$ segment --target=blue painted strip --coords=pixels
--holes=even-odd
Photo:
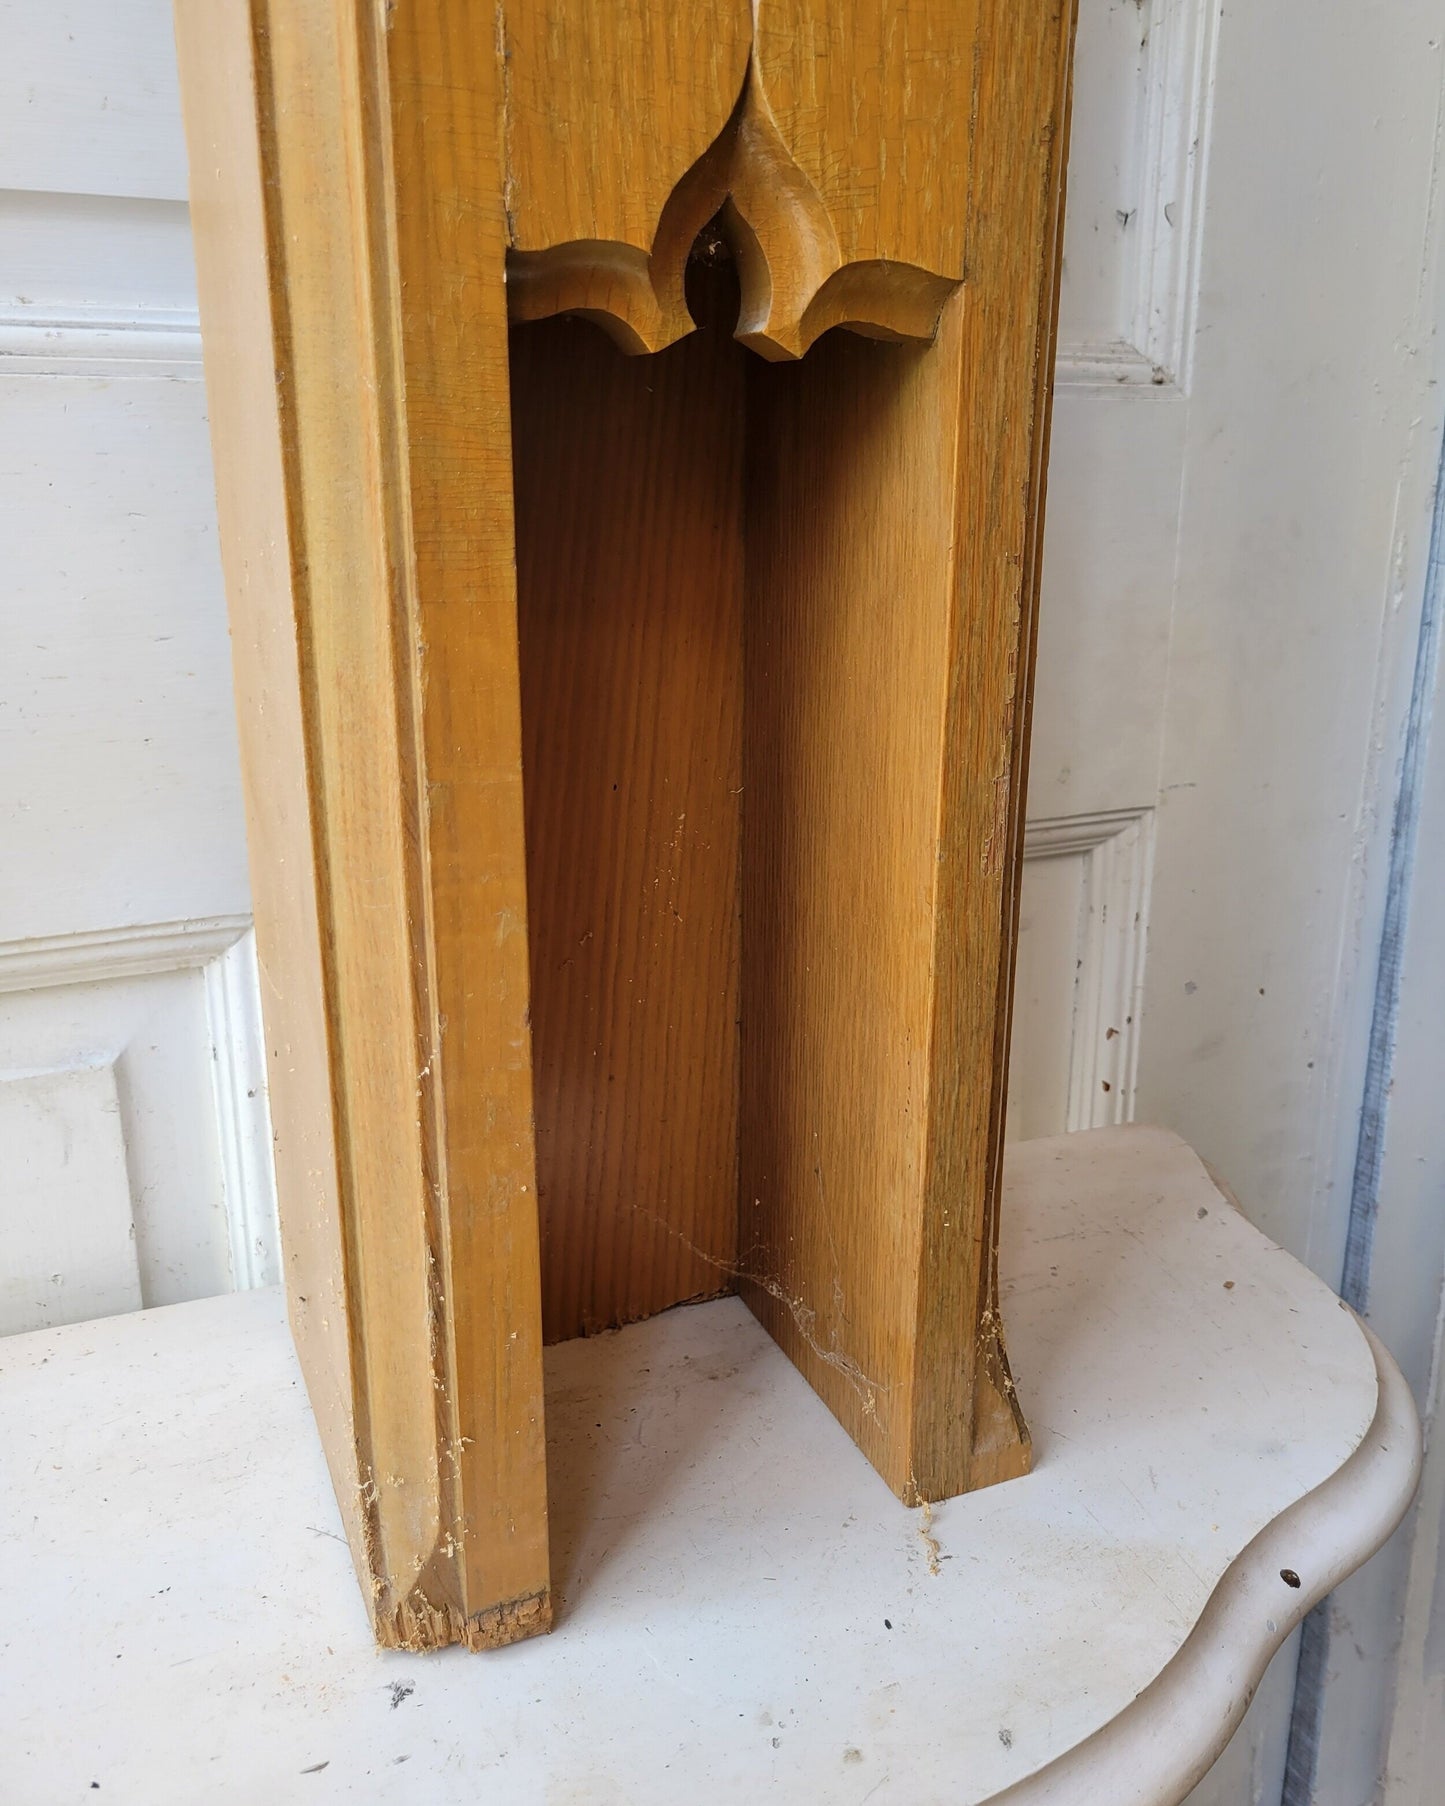
[[[1372,1257],[1379,1206],[1379,1185],[1396,1045],[1402,964],[1416,854],[1423,779],[1439,659],[1441,618],[1445,610],[1445,448],[1442,444],[1411,693],[1391,835],[1388,878],[1340,1291],[1345,1301],[1364,1316],[1368,1313]],[[1302,1629],[1281,1806],[1313,1806],[1318,1772],[1320,1723],[1329,1655],[1331,1599],[1325,1599],[1306,1617]]]
[[[1315,1781],[1318,1767],[1320,1722],[1324,1698],[1324,1680],[1329,1651],[1330,1632],[1329,1621],[1330,1598],[1324,1599],[1305,1617],[1302,1628],[1280,1806],[1311,1806],[1315,1796]]]
[[[1391,837],[1390,864],[1357,1153],[1353,1178],[1340,1296],[1361,1314],[1367,1312],[1381,1164],[1395,1052],[1404,943],[1417,847],[1422,786],[1429,733],[1429,714],[1436,683],[1445,574],[1445,456],[1437,482],[1431,541],[1408,719]]]

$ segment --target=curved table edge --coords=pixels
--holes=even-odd
[[[1308,1611],[1382,1546],[1406,1514],[1422,1469],[1422,1432],[1412,1395],[1395,1361],[1369,1328],[1351,1312],[1373,1355],[1379,1385],[1375,1415],[1361,1442],[1336,1472],[1263,1528],[1226,1569],[1185,1641],[1152,1682],[1120,1713],[1067,1753],[988,1799],[986,1806],[1142,1806],[1177,1806],[1212,1766],[1239,1725],[1270,1660]],[[1300,1577],[1298,1588],[1282,1580],[1284,1569]]]

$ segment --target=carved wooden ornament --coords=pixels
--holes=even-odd
[[[619,32],[609,11],[552,2],[511,8],[506,17],[509,297],[514,321],[571,311],[595,319],[628,351],[657,351],[694,329],[684,293],[685,263],[700,230],[721,211],[736,258],[742,292],[736,337],[770,359],[801,356],[822,333],[839,324],[883,338],[932,338],[944,300],[962,278],[969,144],[964,99],[978,26],[972,5],[802,4],[714,5],[636,11]],[[685,46],[705,41],[711,55],[678,68]],[[619,142],[618,119],[647,122]]]
[[[911,1504],[1023,1472],[1029,1441],[1005,1358],[996,1291],[997,1205],[1072,12],[1062,0],[502,0],[176,0],[219,508],[232,624],[291,1324],[379,1639],[388,1645],[500,1644],[550,1625],[542,1345],[737,1288],[896,1492]]]

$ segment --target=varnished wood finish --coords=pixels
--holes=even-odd
[[[625,358],[590,325],[558,321],[516,330],[512,354],[538,1179],[541,1199],[545,1335],[550,1342],[639,1318],[683,1300],[732,1289],[736,1263],[737,1105],[742,678],[742,444],[744,368],[725,327],[702,332],[648,361]]]
[[[697,207],[704,176],[738,260],[743,291],[738,336],[769,356],[801,350],[838,319],[870,327],[915,293],[914,333],[937,341],[917,352],[829,339],[794,371],[754,369],[749,381],[743,797],[739,1276],[750,1301],[901,1494],[934,1499],[1023,1470],[1029,1443],[1004,1356],[993,1262],[1053,297],[1070,13],[1064,8],[853,6],[847,21],[797,0],[762,0],[747,93],[727,132],[678,192]],[[583,1287],[592,1302],[549,1325],[630,1316],[652,1273],[613,1268],[604,1284],[595,1252],[629,1216],[629,1168],[602,1128],[616,1091],[586,1084],[573,1047],[574,1097],[589,1099],[569,1143],[614,1179],[593,1187],[577,1177],[559,1195],[592,1200],[566,1239],[548,1240],[548,1300]],[[566,466],[542,537],[591,543],[661,494],[664,544],[682,548],[703,526],[676,513],[670,473],[694,426],[677,418],[660,444],[661,412],[649,417],[650,470]],[[652,745],[637,762],[639,822],[590,855],[599,874],[626,862],[626,833],[656,836]],[[576,1014],[596,1040],[596,999],[643,986],[625,942]],[[639,1088],[627,1113],[636,1160],[653,1138],[658,1106]],[[643,1188],[678,1242],[691,1236],[655,1182]],[[570,806],[543,796],[530,804],[532,825]],[[627,616],[609,591],[592,624]],[[553,1134],[553,1098],[538,1110],[543,1146]],[[554,448],[575,445],[580,428],[552,426]],[[528,741],[543,793],[547,745]],[[578,584],[550,575],[542,589],[575,593]],[[533,566],[522,531],[523,595]],[[660,1007],[686,1016],[682,995]]]
[[[917,354],[826,343],[795,372],[760,373],[752,386],[745,747],[743,1092],[740,1244],[749,1300],[895,1487],[907,1497],[938,1498],[1022,1472],[1029,1439],[1008,1371],[997,1299],[997,1212],[1066,133],[1072,5],[1013,6],[980,4],[974,50],[961,291],[945,309],[935,347]]]
[[[926,1271],[945,1260],[956,1200],[963,1200],[970,1215],[970,1246],[961,1294],[979,1327],[968,1381],[946,1364],[957,1343],[957,1302],[946,1287],[928,1287],[920,1296],[915,1360],[921,1377],[914,1410],[917,1488],[927,1497],[953,1491],[955,1411],[967,1407],[972,1429],[966,1484],[981,1485],[1018,1473],[1026,1431],[1005,1358],[998,1299],[998,1220],[1037,616],[1061,250],[1075,0],[1020,7],[991,1],[981,21],[973,94],[974,155],[965,238],[958,455],[956,634],[949,670],[940,842],[938,969],[933,1032],[938,1073],[924,1230]],[[978,1068],[985,1059],[992,1079],[985,1088]],[[971,1047],[976,1065],[956,1056]]]
[[[935,347],[916,351],[834,334],[796,368],[758,368],[750,385],[745,809],[741,1221],[745,1297],[896,1489],[907,1494],[930,1459],[959,1492],[968,1484],[969,1400],[957,1401],[946,1453],[914,1446],[917,1394],[970,1370],[977,1327],[967,1283],[983,1170],[942,1205],[948,1230],[938,1257],[926,1263],[924,1225],[943,1059],[987,1101],[993,1077],[989,1002],[940,1050],[932,1033],[939,942],[945,716],[957,601],[954,569],[962,303],[953,304]],[[956,1330],[936,1369],[916,1369],[916,1318],[932,1288],[947,1293]],[[1003,866],[972,830],[959,850],[995,893]],[[997,621],[967,622],[985,643],[999,638]]]
[[[970,93],[980,24],[981,0],[931,0],[925,4],[898,4],[896,0],[758,0],[753,59],[755,89],[779,137],[824,208],[837,241],[839,265],[883,261],[908,264],[956,282],[962,277],[969,174],[972,158]]]
[[[504,215],[498,190],[500,70],[467,0],[431,0],[370,13],[390,104],[390,146],[380,131],[381,230],[372,241],[374,282],[395,325],[397,532],[405,610],[394,625],[411,684],[402,730],[413,737],[420,841],[413,883],[412,956],[423,1016],[423,1064],[416,1073],[436,1212],[428,1244],[441,1431],[437,1454],[445,1494],[441,1541],[434,1558],[444,1596],[435,1639],[506,1642],[550,1626],[538,1229],[534,1159],[515,576],[511,508]]]
[[[684,293],[684,267],[694,236],[720,203],[709,149],[724,135],[743,88],[752,31],[749,0],[633,0],[625,4],[577,4],[575,0],[515,0],[496,9],[505,58],[506,194],[511,260],[509,297],[514,319],[538,319],[563,311],[591,316],[630,351],[657,350],[692,331]]]
[[[208,411],[214,436],[218,520],[229,602],[233,671],[251,859],[251,885],[264,1006],[270,1106],[294,1335],[354,1559],[370,1593],[374,1543],[361,1487],[361,1437],[352,1379],[351,1299],[347,1288],[336,1123],[332,1095],[315,800],[310,789],[303,684],[304,648],[292,593],[288,487],[282,440],[259,121],[265,70],[257,67],[249,7],[188,0],[175,12],[190,163],[190,204],[203,320]]]
[[[485,24],[465,0],[178,0],[204,321],[249,807],[292,1321],[380,1640],[411,1647],[508,1642],[550,1622],[541,1381],[544,1293],[548,1335],[591,1330],[736,1284],[899,1493],[927,1500],[1020,1472],[1029,1446],[1004,1359],[996,1286],[997,1203],[1071,22],[1066,0],[760,0],[756,6],[509,0]],[[689,247],[711,219],[737,259],[738,315],[694,335],[684,292]],[[526,324],[507,352],[507,306],[518,321],[575,310],[654,358],[625,360],[585,323]],[[820,334],[841,323],[902,346]]]
[[[901,5],[891,0],[759,0],[747,107],[731,182],[744,250],[745,305],[738,336],[767,357],[800,356],[825,331],[842,323],[890,337],[931,338],[947,295],[963,274],[962,245],[971,152],[968,85],[978,24],[976,0]],[[792,167],[781,181],[774,168],[784,162]]]
[[[567,311],[592,317],[630,351],[658,350],[690,330],[683,294],[685,257],[698,230],[724,206],[742,283],[738,338],[769,359],[796,358],[828,328],[843,324],[889,338],[931,338],[946,297],[961,278],[970,157],[969,83],[979,29],[978,0],[939,0],[902,6],[895,0],[759,0],[753,21],[734,3],[681,9],[648,0],[613,9],[514,0],[505,7],[512,314],[519,321]],[[616,131],[618,112],[650,121],[643,135]],[[693,38],[706,12],[707,50]]]
[[[217,463],[235,503],[222,523],[239,647],[240,713],[252,799],[251,842],[277,1112],[278,1166],[292,1318],[381,1642],[408,1646],[509,1641],[549,1622],[537,1231],[532,1165],[519,717],[509,491],[498,66],[461,0],[380,12],[321,0],[184,2],[178,16],[198,185],[197,248],[209,345],[245,347],[245,380],[218,367],[211,405]],[[281,827],[261,793],[279,782],[288,801]],[[255,275],[269,273],[269,322]],[[233,253],[250,280],[231,284]]]

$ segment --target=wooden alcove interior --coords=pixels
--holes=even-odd
[[[737,1288],[900,1497],[933,1500],[1021,1472],[1029,1456],[996,1308],[997,1201],[1072,16],[1064,0],[853,0],[842,38],[831,0],[507,0],[483,21],[469,0],[176,0],[207,379],[232,635],[291,1328],[379,1641],[493,1647],[550,1625],[542,1345]],[[723,237],[736,257],[739,304],[724,267],[688,254]]]
[[[1000,930],[985,980],[952,1014],[941,1011],[935,971],[949,916],[940,912],[938,840],[949,749],[946,718],[953,661],[958,332],[955,305],[934,340],[904,345],[834,329],[797,362],[767,362],[732,338],[739,297],[731,271],[692,262],[689,288],[702,328],[660,352],[626,357],[592,322],[564,318],[513,328],[511,371],[535,1110],[544,1336],[557,1342],[738,1288],[903,1497],[939,1497],[1023,1470],[1028,1448],[1000,1347],[975,1400],[939,1399],[950,1371],[975,1379],[955,1342],[990,1274],[927,1251],[924,1226],[935,1186],[951,1193],[965,1222],[972,1199],[955,1153],[990,1160],[1003,1074],[994,1026],[1005,1018],[1010,946]],[[931,1444],[918,1413],[938,1407],[957,1433]],[[976,902],[1004,901],[986,871]]]

